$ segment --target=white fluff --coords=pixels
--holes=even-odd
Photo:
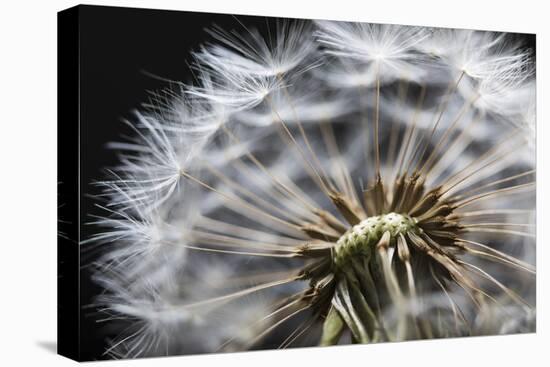
[[[381,175],[387,179],[396,173],[398,158],[415,169],[425,146],[437,150],[428,184],[437,185],[468,167],[488,166],[465,182],[461,190],[476,188],[487,180],[535,166],[529,146],[518,145],[517,152],[495,165],[480,158],[484,148],[506,137],[517,126],[523,133],[508,142],[534,141],[535,112],[532,62],[528,52],[502,34],[462,30],[443,30],[404,26],[322,21],[312,22],[289,22],[280,23],[272,39],[263,39],[258,31],[228,32],[216,27],[210,33],[215,40],[193,54],[197,83],[178,83],[177,89],[160,92],[130,123],[135,135],[127,141],[110,144],[120,156],[120,164],[110,171],[111,177],[98,183],[103,187],[103,216],[92,220],[99,232],[82,245],[101,244],[105,250],[97,262],[96,279],[106,292],[98,301],[110,321],[130,320],[131,328],[114,341],[109,351],[115,358],[216,351],[228,338],[233,340],[228,350],[248,349],[250,340],[274,323],[268,316],[276,299],[294,294],[308,285],[303,282],[291,282],[248,293],[242,298],[223,298],[229,294],[270,282],[271,275],[297,268],[295,263],[282,257],[262,257],[275,248],[279,255],[308,239],[295,225],[305,223],[321,211],[339,216],[324,190],[327,185],[360,191],[378,175],[374,165],[374,121],[378,118],[381,146]],[[436,291],[424,300],[424,309],[409,299],[409,315],[429,314],[433,308],[446,308],[442,321],[450,323],[453,315],[448,296]],[[492,324],[496,310],[488,309],[478,316],[476,333],[507,333],[520,328],[512,320],[498,327]],[[488,200],[479,203],[475,210],[500,208],[516,201]],[[388,325],[399,325],[403,310],[386,310]],[[470,319],[476,318],[455,289],[449,289]],[[534,204],[530,195],[517,200],[528,210]],[[409,131],[413,141],[408,149],[401,151]],[[451,146],[449,141],[462,133],[462,140]],[[392,139],[399,141],[391,152]],[[497,267],[500,276],[509,274]],[[517,315],[523,310],[509,308]]]

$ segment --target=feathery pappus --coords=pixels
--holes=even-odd
[[[110,170],[110,178],[100,183],[103,215],[93,220],[99,231],[81,246],[102,245],[94,279],[105,290],[94,304],[120,332],[105,352],[115,358],[408,340],[531,332],[535,331],[535,68],[532,52],[518,38],[506,33],[345,22],[282,20],[266,34],[254,29],[228,30],[214,27],[208,31],[212,39],[190,55],[194,81],[179,81],[156,96],[128,122],[135,136],[110,146],[120,155],[120,165]]]

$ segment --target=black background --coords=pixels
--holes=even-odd
[[[193,79],[189,66],[192,60],[189,53],[211,38],[204,30],[216,24],[227,30],[234,29],[245,31],[242,24],[260,29],[267,29],[265,17],[240,16],[174,11],[86,6],[80,6],[80,15],[81,147],[81,239],[87,239],[96,229],[83,223],[92,220],[90,214],[104,214],[93,205],[98,201],[91,196],[99,193],[93,182],[108,177],[104,169],[118,164],[115,152],[106,147],[107,142],[120,141],[123,134],[132,135],[130,129],[121,122],[123,118],[132,119],[132,111],[148,100],[151,92],[167,87],[170,83],[151,76],[150,73],[169,80],[189,82]],[[82,309],[80,317],[80,360],[105,359],[105,336],[113,336],[104,324],[96,322],[101,316],[86,307],[101,290],[90,279],[90,271],[85,267],[92,262],[97,252],[83,250],[81,260],[81,279],[80,298]]]
[[[80,70],[81,162],[80,173],[81,205],[80,209],[81,225],[81,239],[87,239],[96,228],[83,224],[93,219],[90,214],[102,214],[94,205],[96,200],[89,197],[99,193],[92,182],[106,178],[105,168],[114,166],[117,162],[116,154],[105,147],[108,142],[120,141],[122,134],[131,134],[128,128],[121,122],[122,118],[131,118],[131,111],[147,101],[150,96],[147,92],[167,88],[168,82],[151,77],[147,72],[171,80],[189,82],[192,78],[188,64],[192,62],[190,52],[212,38],[203,30],[216,24],[227,30],[235,29],[244,33],[243,23],[246,27],[257,27],[264,35],[267,27],[273,28],[273,19],[262,17],[238,16],[204,13],[87,6],[80,6]],[[99,316],[87,307],[101,290],[90,279],[90,274],[86,267],[97,254],[92,251],[84,251],[81,260],[80,304],[83,308],[80,314],[80,360],[104,359],[105,336],[113,336],[103,324],[97,323]],[[526,45],[534,48],[534,36],[525,36]]]

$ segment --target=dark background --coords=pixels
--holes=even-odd
[[[147,101],[150,96],[149,92],[170,86],[168,82],[152,77],[147,72],[169,80],[189,82],[193,79],[188,64],[192,62],[190,52],[212,38],[203,30],[216,24],[227,30],[235,29],[244,33],[243,23],[246,27],[257,27],[264,35],[268,27],[274,29],[274,18],[223,15],[219,14],[141,9],[87,6],[79,6],[78,10],[80,23],[80,111],[81,125],[80,188],[81,196],[80,200],[81,240],[88,238],[96,228],[83,224],[93,219],[90,214],[103,214],[94,205],[97,201],[91,197],[99,193],[92,183],[107,177],[104,170],[115,165],[117,161],[116,154],[105,147],[108,142],[119,141],[122,135],[132,133],[120,120],[132,117],[131,111]],[[86,266],[97,256],[97,251],[85,251],[81,253],[80,266],[80,344],[79,360],[105,359],[105,337],[114,336],[103,324],[96,322],[101,315],[96,314],[93,309],[87,307],[101,290],[90,279],[90,273]],[[527,46],[534,48],[535,37],[523,35]],[[59,157],[61,163],[66,157]]]
[[[105,214],[93,205],[98,201],[90,196],[100,194],[92,182],[107,178],[105,169],[118,163],[115,152],[106,147],[107,142],[120,141],[123,134],[132,135],[130,129],[121,122],[123,118],[132,119],[132,110],[147,102],[151,92],[170,86],[168,82],[151,76],[150,73],[168,80],[189,82],[193,80],[189,65],[192,61],[189,51],[198,50],[199,46],[212,38],[203,30],[216,24],[227,30],[234,29],[244,31],[243,25],[266,29],[269,22],[266,17],[235,16],[204,13],[108,7],[80,6],[80,14],[81,146],[81,240],[88,238],[97,228],[82,224],[91,220],[90,214]],[[97,255],[97,251],[83,251],[81,255],[80,298],[82,309],[80,316],[80,360],[105,359],[105,336],[116,336],[105,325],[96,321],[102,316],[87,307],[101,290],[90,279],[90,272],[86,267]]]

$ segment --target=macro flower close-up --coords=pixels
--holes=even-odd
[[[535,51],[521,34],[382,24],[279,19],[258,29],[241,22],[235,30],[213,25],[203,32],[210,38],[188,54],[188,80],[166,80],[166,88],[157,91],[124,122],[131,132],[108,144],[109,152],[119,161],[92,184],[101,193],[94,198],[98,214],[87,218],[94,234],[79,244],[84,253],[93,251],[92,280],[103,290],[86,309],[99,314],[100,324],[111,328],[105,356],[123,358],[398,341],[535,332],[536,317],[535,288]]]

